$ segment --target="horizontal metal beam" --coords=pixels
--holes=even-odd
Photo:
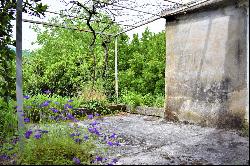
[[[132,30],[140,27],[144,25],[146,25],[157,20],[162,18],[163,17],[158,17],[153,19],[138,25],[133,27],[134,28],[130,28],[116,34],[115,36],[119,36],[120,34],[125,33]]]
[[[67,14],[64,14],[52,11],[45,11],[45,12],[53,14],[60,15],[64,17],[68,17],[78,19],[87,21],[88,19],[87,18],[75,16]],[[131,25],[121,24],[117,22],[113,21],[112,22],[118,25],[127,26],[129,26],[134,27]],[[109,22],[102,21],[98,21],[104,24],[107,24]],[[95,20],[90,20],[90,22],[93,22]]]
[[[92,33],[92,31],[90,30],[85,29],[81,29],[70,27],[60,25],[56,24],[49,23],[40,21],[29,20],[27,19],[22,19],[23,22],[27,22],[36,24],[40,24],[49,26],[62,28],[67,29],[79,31],[83,32],[87,32]],[[111,36],[115,36],[114,34],[110,34],[101,32],[96,32],[96,34],[107,35]]]

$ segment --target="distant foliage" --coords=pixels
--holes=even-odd
[[[102,38],[97,36],[95,49],[94,50],[96,58],[96,79],[94,91],[99,93],[100,97],[96,96],[90,92],[93,69],[93,59],[88,46],[91,42],[91,34],[64,29],[47,27],[42,32],[38,27],[33,28],[38,32],[37,43],[43,46],[42,48],[32,52],[30,56],[26,56],[24,60],[24,88],[26,93],[32,95],[36,95],[49,88],[53,94],[72,97],[86,96],[86,92],[91,95],[88,97],[101,98],[106,97],[109,101],[114,101],[115,96],[114,85],[114,39],[108,45],[109,50],[108,65],[106,73],[106,77],[104,77],[105,61],[105,53],[102,44]],[[130,42],[127,35],[123,34],[119,36],[118,47],[119,92],[121,95],[120,102],[129,104],[128,98],[134,98],[133,95],[129,97],[130,94],[138,94],[140,97],[139,101],[135,101],[138,105],[159,106],[163,106],[163,100],[159,100],[159,97],[164,98],[165,56],[165,37],[164,32],[155,34],[146,29],[140,39],[136,33]],[[69,20],[60,18],[53,18],[51,22],[63,23],[69,26],[75,26],[87,28],[81,21],[77,21],[73,22]],[[118,26],[110,30],[113,33],[118,31]]]
[[[147,29],[143,33],[140,39],[137,34],[134,35],[132,40],[133,41],[129,42],[127,37],[121,36],[120,40],[119,51],[119,86],[122,96],[122,101],[128,104],[137,105],[143,105],[152,106],[163,107],[164,100],[165,74],[165,36],[164,32],[154,34]]]

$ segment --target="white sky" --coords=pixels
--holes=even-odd
[[[36,39],[37,35],[30,27],[32,26],[32,24],[24,22],[23,23],[23,50],[25,49],[29,50],[33,50],[40,47],[37,45],[32,45],[32,41],[33,43]],[[164,19],[160,19],[158,20],[141,27],[135,29],[128,32],[126,33],[130,36],[128,37],[132,37],[133,34],[138,33],[140,37],[141,35],[141,34],[145,29],[147,27],[149,28],[151,32],[157,33],[162,31],[163,30],[164,30],[165,25],[165,21]],[[48,4],[48,6],[53,6],[53,11],[58,11],[65,8],[65,6],[60,6],[61,3],[58,3],[58,0],[42,0],[42,1],[44,4]],[[30,16],[24,13],[23,14],[23,18],[28,19],[37,20],[37,18],[33,17]],[[13,31],[13,38],[15,38],[16,33],[15,22],[16,21],[12,21],[13,26],[14,24]],[[45,21],[53,15],[48,15],[50,14],[46,13],[46,18],[42,21]],[[42,27],[42,25],[39,25],[39,27]],[[50,10],[52,9],[50,8],[49,8]],[[154,0],[156,1],[158,0]]]

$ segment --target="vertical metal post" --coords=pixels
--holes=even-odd
[[[21,151],[23,148],[23,134],[22,134],[24,129],[23,114],[23,101],[22,82],[22,5],[23,1],[21,0],[17,0],[17,4],[16,9],[17,13],[16,14],[16,91],[17,109],[18,125],[19,137],[20,141],[20,145]]]
[[[246,39],[247,49],[247,55],[246,53],[247,59],[247,99],[246,104],[247,102],[246,107],[246,112],[245,116],[246,115],[245,117],[248,123],[249,123],[249,3],[246,7],[247,11],[247,35]]]
[[[118,45],[117,47],[118,42],[118,38],[116,35],[115,40],[115,84],[116,98],[117,104],[118,102],[118,47],[117,49]]]

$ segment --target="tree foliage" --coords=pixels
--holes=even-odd
[[[38,34],[37,43],[41,45],[42,48],[32,53],[32,55],[24,59],[24,88],[27,93],[32,94],[37,94],[45,90],[49,89],[53,94],[57,94],[63,96],[75,96],[88,86],[90,86],[93,79],[92,73],[95,72],[96,81],[95,88],[102,89],[106,82],[110,82],[108,86],[112,86],[113,69],[111,67],[108,71],[106,66],[113,62],[113,53],[111,52],[106,65],[105,60],[105,51],[102,46],[103,40],[102,36],[97,36],[95,40],[96,45],[94,48],[95,60],[92,56],[92,50],[89,49],[89,45],[92,40],[92,35],[91,33],[76,31],[54,27],[55,28],[47,27],[42,32],[38,27],[34,27]],[[87,25],[81,20],[70,20],[66,18],[61,18],[57,17],[49,21],[59,24],[65,24],[70,27],[75,26],[81,29],[88,29]],[[118,27],[114,26],[108,31],[114,33],[118,31]],[[112,41],[106,45],[113,48],[114,42]],[[98,24],[91,25],[96,29],[101,28]],[[94,64],[96,68],[92,68]],[[106,89],[112,89],[107,87]]]
[[[142,34],[142,38],[139,38],[138,34],[134,34],[132,41],[130,43],[127,37],[121,36],[119,48],[119,87],[124,99],[130,98],[133,95],[132,100],[138,100],[139,105],[142,104],[150,106],[163,106],[163,100],[161,104],[158,103],[159,95],[163,99],[164,93],[164,89],[165,81],[164,82],[165,74],[165,37],[164,32],[162,32],[155,34],[146,29]],[[142,99],[136,99],[140,97]],[[155,101],[157,104],[153,104]],[[139,102],[141,100],[144,102]]]
[[[15,19],[16,0],[12,0],[10,1],[1,1],[0,6],[0,98],[4,100],[5,104],[8,104],[9,99],[14,98],[15,96],[15,78],[14,76],[15,72],[14,63],[15,55],[13,51],[7,46],[10,45],[15,45],[15,40],[13,40],[11,35],[13,26],[12,27],[11,20]],[[35,0],[31,1],[25,0],[27,1],[24,1],[23,11],[37,16],[43,15],[45,10],[47,9],[47,6],[42,4],[43,3],[39,3],[39,0]]]
[[[12,26],[11,21],[15,19],[16,9],[16,0],[1,0],[0,3],[0,108],[1,112],[0,119],[0,143],[4,137],[8,134],[14,133],[16,126],[16,120],[15,113],[11,107],[13,107],[13,100],[11,100],[15,98],[15,54],[13,50],[12,50],[10,46],[15,46],[15,42],[12,38],[13,24]],[[41,0],[26,0],[23,4],[23,11],[37,16],[43,15],[45,10],[47,9],[47,6],[39,2]]]
[[[24,86],[26,93],[34,95],[40,93],[49,88],[53,94],[64,96],[76,96],[90,86],[92,78],[93,68],[92,66],[95,65],[96,81],[95,87],[105,93],[111,99],[114,95],[114,39],[107,44],[110,56],[106,57],[106,51],[103,47],[103,40],[102,36],[96,36],[96,45],[94,49],[95,61],[93,60],[89,44],[92,40],[92,34],[84,32],[74,31],[66,29],[46,27],[43,32],[37,27],[34,29],[38,32],[37,43],[42,45],[41,49],[34,51],[31,56],[25,58],[24,63]],[[118,64],[119,72],[119,87],[120,93],[125,94],[132,92],[140,94],[149,102],[150,95],[164,95],[164,80],[165,58],[165,36],[163,32],[155,34],[146,29],[141,38],[135,34],[130,42],[129,37],[125,34],[119,35],[119,54],[118,52],[119,60]],[[73,21],[63,18],[55,18],[50,21],[55,22],[70,26],[75,26],[87,29],[87,25],[80,20]],[[109,29],[110,33],[118,32],[119,28],[117,25]],[[99,27],[98,24],[92,24],[97,31]]]

